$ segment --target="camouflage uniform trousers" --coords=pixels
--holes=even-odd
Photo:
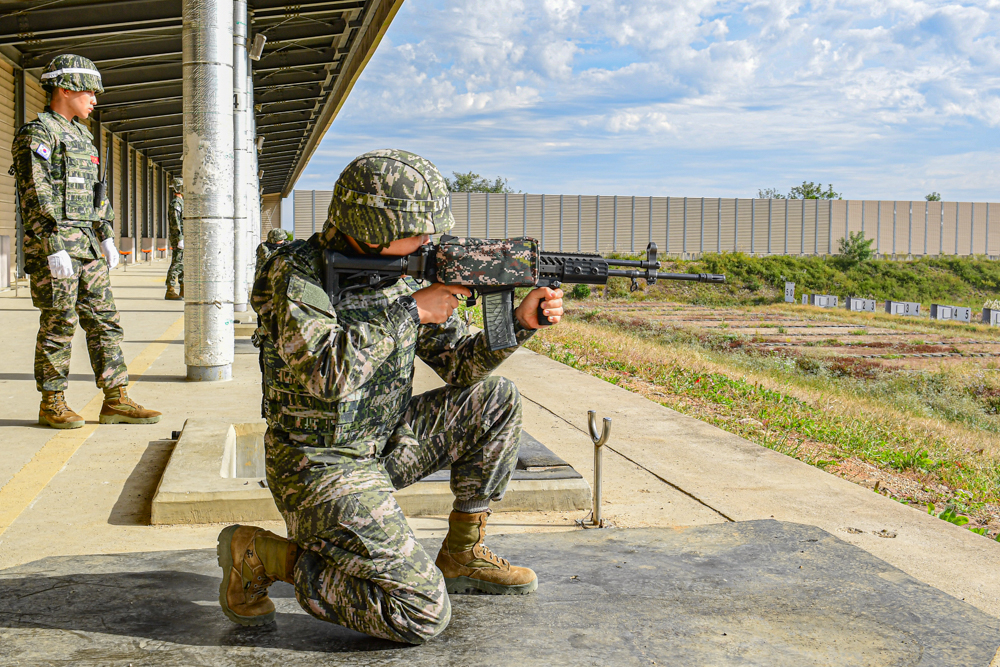
[[[38,390],[63,391],[67,389],[72,341],[77,323],[84,329],[91,363],[98,387],[109,388],[128,385],[127,369],[121,349],[123,333],[111,290],[109,274],[106,262],[102,259],[83,260],[72,258],[74,276],[64,279],[54,279],[46,268],[35,272],[30,275],[30,289],[33,305],[40,310],[40,320],[35,352],[34,373]]]
[[[314,617],[378,637],[413,644],[423,643],[445,629],[452,611],[442,574],[415,537],[392,493],[450,465],[452,490],[459,501],[500,500],[515,467],[521,430],[521,402],[515,384],[504,378],[492,376],[468,388],[446,386],[414,397],[380,455],[361,458],[346,457],[316,469],[326,487],[323,500],[310,505],[308,499],[294,506],[284,500],[295,494],[294,483],[286,483],[271,454],[283,445],[294,448],[319,444],[316,434],[293,434],[271,427],[266,436],[268,484],[287,525],[289,537],[304,550],[294,570],[296,596],[301,606]],[[291,471],[284,479],[291,480],[303,471]]]
[[[183,249],[172,248],[171,261],[166,276],[166,284],[168,288],[172,287],[177,291],[183,284],[184,277],[183,264]]]

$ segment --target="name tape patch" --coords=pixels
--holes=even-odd
[[[79,184],[83,184],[86,182],[84,178],[80,177],[70,176],[66,178],[69,183]]]

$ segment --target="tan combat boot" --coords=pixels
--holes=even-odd
[[[83,427],[85,423],[83,417],[71,410],[65,402],[64,391],[47,391],[43,390],[38,419],[40,424],[59,429],[74,429]]]
[[[512,565],[506,560],[492,553],[484,544],[486,524],[490,511],[468,514],[452,510],[449,520],[449,530],[436,560],[436,565],[444,575],[447,591],[451,594],[473,592],[492,594],[521,595],[528,594],[537,589],[537,576],[531,569]]]
[[[106,424],[128,423],[133,424],[152,424],[160,421],[161,413],[153,410],[146,409],[129,398],[125,387],[104,388],[105,397],[99,417],[99,423]]]
[[[173,286],[168,286],[165,295],[165,300],[183,300],[182,295],[175,290]]]
[[[219,601],[224,613],[230,620],[245,626],[262,625],[274,621],[275,608],[267,593],[267,588],[276,580],[293,583],[294,566],[300,552],[296,544],[270,532],[253,526],[232,525],[224,529],[219,535],[217,548],[218,562],[223,572],[220,588]]]

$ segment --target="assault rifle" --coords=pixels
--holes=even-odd
[[[598,254],[565,253],[539,251],[537,241],[528,237],[497,240],[442,236],[438,244],[427,244],[409,256],[351,256],[329,250],[324,253],[324,285],[332,304],[337,305],[348,291],[391,284],[403,276],[410,276],[416,280],[466,286],[473,292],[465,305],[474,307],[478,298],[483,298],[483,321],[488,344],[493,351],[516,346],[514,327],[514,291],[516,287],[558,287],[564,283],[603,285],[612,277],[630,278],[632,292],[639,288],[638,279],[654,285],[657,280],[676,280],[725,284],[725,275],[658,273],[657,245],[651,242],[647,247],[645,260],[606,259]],[[550,325],[548,319],[539,308],[538,320],[541,325]]]

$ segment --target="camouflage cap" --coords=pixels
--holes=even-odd
[[[100,74],[93,62],[85,57],[69,54],[63,54],[53,58],[41,74],[40,83],[44,89],[59,88],[74,91],[93,91],[99,93],[104,93]]]
[[[337,230],[357,240],[383,248],[394,240],[426,234],[446,233],[455,225],[450,206],[450,195],[446,180],[431,162],[405,150],[382,149],[363,154],[351,162],[341,173],[336,183],[323,232],[324,241],[331,241]]]
[[[276,228],[269,231],[267,237],[267,243],[282,243],[290,240],[288,232],[285,230]]]
[[[173,191],[180,194],[182,189],[183,183],[182,179],[176,177],[171,180],[170,186]]]

